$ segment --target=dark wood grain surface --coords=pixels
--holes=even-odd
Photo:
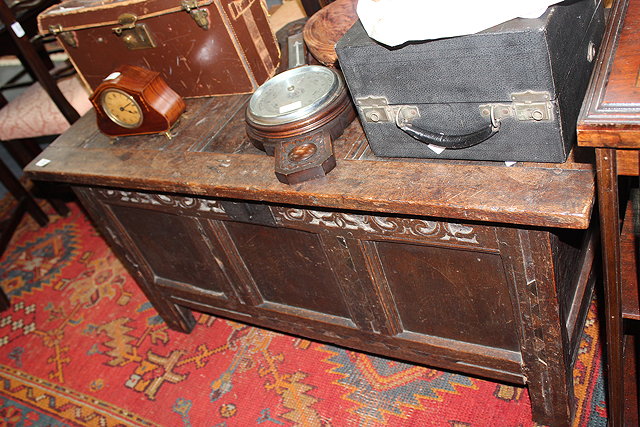
[[[602,98],[602,104],[611,108],[623,108],[632,105],[640,105],[640,83],[639,79],[640,67],[640,35],[637,31],[635,25],[640,19],[640,9],[632,0],[627,6],[625,17],[622,23],[623,27],[619,34],[617,41],[617,47],[610,66],[607,88]]]
[[[640,214],[639,212],[633,213],[633,203],[630,201],[627,205],[623,223],[620,246],[622,290],[622,309],[623,317],[631,319],[640,320],[640,303],[638,283],[638,273],[637,262],[639,254],[638,237],[635,233],[634,228],[634,215]]]
[[[632,233],[631,214],[627,213],[621,235],[621,211],[620,202],[626,199],[623,186],[619,186],[619,175],[638,175],[638,150],[640,146],[640,30],[640,2],[632,0],[616,0],[613,5],[604,39],[578,121],[578,145],[596,147],[598,198],[602,246],[605,318],[605,332],[607,349],[608,407],[609,425],[616,427],[626,425],[624,413],[625,387],[630,386],[624,372],[624,318],[638,318],[637,239]]]
[[[616,2],[612,9],[607,28],[594,69],[590,88],[587,92],[578,121],[578,142],[581,146],[627,148],[640,148],[640,35],[636,24],[640,18],[640,7],[637,2],[622,0]]]
[[[327,177],[293,186],[282,184],[275,178],[273,159],[254,147],[246,136],[244,110],[247,96],[234,96],[187,100],[187,110],[174,129],[175,136],[171,141],[160,135],[145,137],[123,137],[113,141],[97,132],[93,112],[86,115],[80,123],[53,143],[43,155],[26,168],[27,173],[38,179],[112,186],[131,186],[142,189],[159,189],[163,191],[316,206],[408,214],[553,227],[584,228],[588,226],[594,201],[595,187],[592,164],[570,161],[564,164],[519,164],[509,168],[502,163],[378,158],[372,155],[358,121],[354,121],[334,143],[337,166]],[[51,162],[45,167],[34,166],[43,157]]]

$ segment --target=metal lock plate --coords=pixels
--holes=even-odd
[[[112,28],[112,31],[122,39],[128,49],[132,50],[152,48],[157,47],[149,31],[144,23],[136,23],[138,18],[135,14],[126,13],[119,16],[118,21],[121,25],[118,27]]]
[[[200,6],[197,0],[182,0],[181,5],[184,10],[189,13],[192,18],[201,29],[208,30],[209,28],[209,24],[208,11]]]
[[[78,46],[77,40],[75,34],[75,32],[71,31],[65,31],[61,24],[55,25],[49,25],[49,32],[63,40],[65,44],[75,48]]]
[[[389,105],[388,101],[386,97],[378,97],[370,96],[368,97],[355,99],[357,107],[361,110],[362,115],[367,122],[381,123],[390,122],[395,122],[398,120],[410,120],[420,116],[418,107],[410,105]]]
[[[517,119],[520,120],[547,121],[553,119],[553,106],[550,101],[550,96],[548,92],[541,92],[525,91],[527,92],[515,93],[511,95]]]
[[[550,94],[546,92],[525,91],[511,94],[512,104],[484,104],[479,106],[482,116],[487,117],[491,116],[491,111],[493,108],[494,117],[499,120],[508,117],[513,117],[520,121],[548,121],[553,120],[553,104],[550,100]]]

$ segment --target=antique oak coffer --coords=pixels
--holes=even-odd
[[[423,364],[529,387],[535,421],[556,426],[569,425],[573,408],[572,370],[591,293],[590,271],[594,253],[589,224],[595,194],[592,166],[571,161],[564,164],[520,164],[511,168],[498,164],[459,161],[383,159],[373,156],[357,120],[333,143],[338,166],[326,177],[292,186],[279,183],[273,173],[273,159],[256,149],[246,137],[244,118],[247,95],[187,100],[187,109],[170,140],[160,135],[125,137],[111,141],[96,130],[94,113],[89,113],[45,150],[26,170],[34,178],[70,182],[94,221],[171,329],[188,332],[194,327],[192,309],[326,342]],[[43,157],[50,161],[44,168],[36,165]]]

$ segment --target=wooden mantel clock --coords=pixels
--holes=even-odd
[[[144,68],[130,65],[123,65],[114,70],[95,90],[90,99],[96,111],[98,129],[105,134],[112,137],[144,134],[163,133],[170,138],[170,130],[184,111],[186,107],[184,100],[168,86],[158,73]]]

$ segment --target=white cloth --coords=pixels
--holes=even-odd
[[[518,17],[529,18],[536,18],[542,15],[549,6],[561,0],[358,0],[357,14],[370,37],[388,46],[396,46],[409,41],[417,41],[472,34]]]

